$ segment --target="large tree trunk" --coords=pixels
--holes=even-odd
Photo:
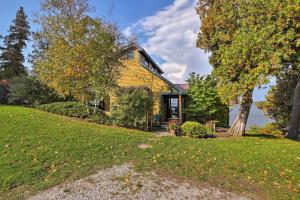
[[[291,115],[290,126],[288,133],[286,137],[290,139],[297,139],[298,135],[298,132],[300,120],[300,73],[299,73],[296,87],[294,93],[293,106]]]
[[[249,91],[245,93],[242,97],[242,101],[240,107],[239,113],[231,127],[228,132],[228,135],[233,136],[243,136],[245,133],[246,126],[248,118],[250,111],[251,106],[253,102],[252,97],[253,90],[249,90]]]

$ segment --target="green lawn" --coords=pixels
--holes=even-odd
[[[0,199],[16,199],[21,198],[25,195],[32,194],[62,182],[74,180],[94,172],[99,169],[126,162],[132,162],[140,171],[154,170],[193,180],[197,182],[203,182],[239,193],[240,192],[254,193],[262,199],[300,199],[300,143],[284,139],[260,137],[252,137],[221,139],[197,139],[174,137],[166,137],[158,138],[149,133],[126,129],[98,125],[55,115],[28,108],[8,106],[0,106]],[[142,150],[137,147],[141,143],[152,144],[152,148]]]

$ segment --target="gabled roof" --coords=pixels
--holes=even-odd
[[[189,84],[183,83],[185,84],[175,84],[177,88],[178,88],[182,91],[186,91],[185,92],[189,89]]]
[[[184,85],[182,84],[175,84],[170,81],[161,75],[161,74],[165,73],[163,71],[150,56],[142,47],[135,43],[130,43],[130,44],[122,48],[126,51],[128,49],[129,49],[133,47],[138,49],[137,50],[145,55],[154,65],[158,70],[160,74],[155,73],[152,71],[148,69],[146,70],[148,70],[159,78],[164,81],[179,93],[184,94],[186,93],[186,90],[176,85]]]
[[[164,73],[163,71],[156,63],[151,57],[142,47],[135,43],[130,43],[130,44],[124,47],[124,49],[127,49],[133,47],[137,48],[138,51],[144,54],[144,56],[145,56],[152,62],[159,72],[159,73],[163,74]]]

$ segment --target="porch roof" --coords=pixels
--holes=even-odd
[[[161,95],[187,95],[187,92],[185,91],[173,91],[169,92],[162,92]]]

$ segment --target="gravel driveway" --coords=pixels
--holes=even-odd
[[[210,187],[202,187],[194,186],[188,183],[178,183],[176,181],[161,177],[154,173],[149,173],[145,174],[135,172],[130,164],[127,164],[119,166],[115,166],[111,168],[100,171],[96,174],[87,177],[74,182],[60,185],[40,193],[35,196],[28,198],[31,200],[57,200],[61,199],[68,200],[102,200],[116,199],[121,200],[126,199],[143,199],[147,200],[166,199],[209,199],[213,200],[217,199],[228,200],[245,200],[249,198],[236,195],[232,193],[222,191],[216,188]]]

